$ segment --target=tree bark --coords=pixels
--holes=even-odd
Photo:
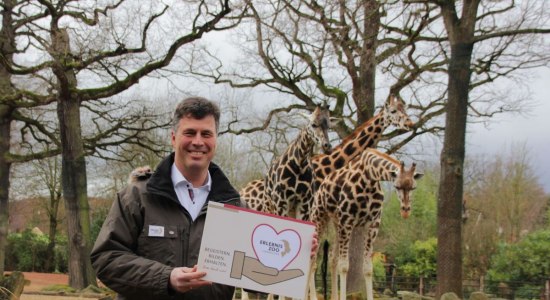
[[[463,171],[465,152],[465,141],[471,73],[471,60],[474,42],[473,43],[475,25],[479,0],[465,0],[462,6],[461,20],[459,19],[454,1],[439,1],[446,30],[448,34],[451,50],[448,72],[448,100],[446,106],[446,119],[444,141],[440,160],[441,170],[439,191],[438,195],[437,230],[438,241],[437,258],[437,283],[436,298],[440,298],[443,293],[452,292],[462,299],[462,214],[463,192]]]
[[[57,228],[58,223],[57,218],[58,204],[60,199],[56,199],[57,203],[54,204],[50,213],[49,220],[49,242],[46,251],[46,262],[44,266],[46,271],[51,272],[56,271],[55,256],[55,251]]]
[[[10,109],[4,105],[0,105],[0,155],[0,180],[0,276],[5,272],[5,250],[7,242],[7,238],[9,223],[9,191],[10,183],[9,179],[11,164],[6,158],[4,154],[9,153],[10,147],[10,123],[11,125]]]
[[[470,63],[473,47],[473,43],[452,43],[451,48],[451,57],[449,67],[448,100],[446,110],[446,122],[444,142],[440,160],[441,168],[437,222],[438,226],[437,279],[438,284],[436,298],[447,292],[453,292],[462,298],[462,210],[463,188],[463,169],[465,153],[465,138],[468,104],[468,95],[470,79]]]
[[[59,62],[68,61],[70,52],[70,45],[69,36],[66,29],[54,29],[52,31],[52,39],[58,64],[54,68],[54,73],[58,81],[57,110],[60,130],[62,150],[62,188],[66,211],[69,257],[68,265],[70,286],[77,289],[82,289],[90,285],[96,285],[95,274],[90,262],[91,241],[89,207],[87,192],[87,182],[85,154],[81,130],[80,107],[80,100],[76,93],[71,93],[77,88],[77,80],[74,71],[70,69],[66,70]]]
[[[365,52],[360,57],[360,70],[359,75],[353,83],[353,97],[357,106],[357,124],[361,124],[374,116],[375,106],[375,97],[376,67],[378,63],[376,60],[376,51],[378,44],[378,33],[380,26],[380,20],[379,5],[378,1],[373,0],[369,0],[364,2],[365,13],[371,13],[365,16],[364,25],[365,35],[369,37],[364,39],[362,48]],[[365,246],[365,230],[354,229],[351,236],[349,255],[349,268],[347,280],[347,291],[350,293],[366,291],[366,285],[363,274],[363,269]]]
[[[3,102],[0,106],[0,275],[4,275],[5,265],[5,250],[7,242],[7,238],[9,222],[9,193],[10,183],[9,178],[10,174],[11,162],[6,156],[10,153],[11,125],[13,108]],[[0,52],[7,63],[12,61],[15,43],[12,22],[12,10],[14,5],[14,0],[5,0],[1,10],[2,20],[2,26],[0,30]],[[0,94],[5,95],[9,95],[13,90],[11,84],[11,75],[4,66],[0,63]]]
[[[89,256],[91,248],[89,209],[87,194],[87,183],[85,159],[85,155],[81,135],[80,110],[80,105],[78,100],[69,98],[60,98],[58,104],[58,115],[61,135],[62,149],[62,176],[63,194],[65,201],[68,237],[69,253],[68,270],[69,268],[69,285],[74,288],[81,289],[86,287],[91,284],[95,286],[95,274],[92,268]]]

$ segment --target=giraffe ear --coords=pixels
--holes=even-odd
[[[422,178],[424,175],[424,173],[415,173],[413,177],[415,180]]]
[[[394,94],[392,93],[391,92],[388,96],[388,97],[385,103],[384,102],[384,107],[388,107],[394,103],[395,102],[395,98],[396,98]]]
[[[342,118],[332,117],[330,117],[329,122],[330,120],[330,125],[329,123],[330,128],[334,128],[341,120],[342,122]]]
[[[302,112],[298,112],[298,115],[302,116],[307,119],[310,120],[311,120],[311,119],[313,115],[313,113],[311,114],[306,113]]]
[[[398,171],[396,170],[394,170],[390,172],[391,176],[393,179],[397,178],[398,174]]]

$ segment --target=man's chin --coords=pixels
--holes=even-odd
[[[194,162],[190,162],[187,166],[190,171],[201,171],[207,168],[208,168],[208,163],[204,161],[192,161]]]

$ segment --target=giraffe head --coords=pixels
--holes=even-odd
[[[404,162],[401,163],[398,169],[392,172],[393,182],[394,188],[396,189],[400,203],[400,210],[402,218],[408,218],[410,214],[411,208],[411,199],[410,195],[412,191],[416,188],[416,180],[421,178],[423,175],[423,173],[416,173],[416,165],[414,162],[409,170],[405,170]]]
[[[390,94],[388,99],[384,105],[383,111],[390,125],[394,125],[400,129],[409,130],[415,125],[410,119],[406,111],[407,106],[405,102],[398,95]]]
[[[328,130],[331,125],[330,112],[329,114],[328,106],[324,108],[317,106],[313,113],[309,117],[309,121],[306,129],[310,132],[316,144],[320,146],[326,154],[331,153],[332,147],[329,140],[328,134]]]

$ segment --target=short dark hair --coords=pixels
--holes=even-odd
[[[174,113],[172,121],[172,126],[175,133],[179,127],[179,122],[183,117],[190,116],[197,119],[202,119],[208,115],[212,115],[215,120],[216,132],[218,132],[219,126],[220,112],[219,108],[217,104],[205,98],[199,97],[190,97],[181,101],[177,106]]]

